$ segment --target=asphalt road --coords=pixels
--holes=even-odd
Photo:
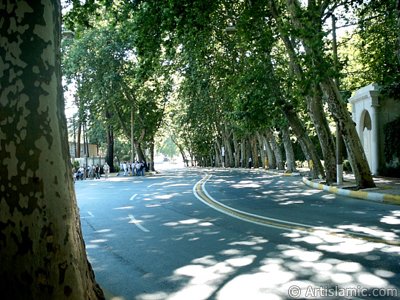
[[[262,171],[179,169],[164,172],[160,175],[149,177],[119,177],[108,179],[80,181],[75,184],[84,237],[88,254],[98,281],[110,299],[269,299],[312,298],[341,299],[346,297],[354,299],[400,299],[400,207],[347,198],[308,188],[301,182],[300,177],[290,177],[270,175]]]

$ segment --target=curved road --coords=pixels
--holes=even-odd
[[[355,299],[398,299],[400,295],[400,207],[341,197],[305,187],[299,177],[286,177],[268,174],[262,171],[181,169],[166,171],[163,175],[150,177],[119,177],[108,179],[82,181],[76,182],[76,192],[87,251],[98,281],[110,299],[287,299],[294,298],[337,299],[347,297]]]

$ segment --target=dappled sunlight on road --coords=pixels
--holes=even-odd
[[[276,244],[260,236],[249,235],[243,238],[234,240],[221,237],[219,232],[214,228],[219,219],[209,220],[190,218],[163,224],[179,231],[188,226],[192,227],[189,235],[187,231],[181,235],[180,241],[187,235],[202,239],[211,228],[216,236],[214,243],[218,243],[221,250],[216,253],[206,253],[202,256],[192,259],[188,264],[177,267],[166,279],[173,286],[177,286],[173,291],[159,290],[139,295],[134,299],[166,299],[170,300],[185,299],[219,299],[223,300],[240,299],[287,299],[289,290],[294,286],[302,288],[302,294],[313,289],[330,288],[352,289],[356,292],[360,289],[396,289],[400,287],[392,284],[398,275],[391,270],[391,266],[380,266],[379,261],[381,256],[400,254],[400,247],[362,240],[340,235],[343,230],[322,228],[313,232],[306,232],[293,230],[289,232],[280,234],[288,242]],[[362,262],[354,262],[352,256],[359,256],[360,252],[363,257]],[[209,224],[201,229],[203,223]],[[308,298],[321,299],[317,296]],[[167,237],[163,242],[169,242]],[[336,253],[333,259],[331,253]]]
[[[304,208],[315,208],[322,212],[336,199],[318,190],[306,189],[296,183],[261,174],[245,180],[236,180],[227,172],[220,172],[221,176],[207,183],[213,186],[213,192],[218,194],[218,200],[234,207],[239,204],[253,213],[275,218],[288,218],[282,221],[286,227],[268,227],[256,226],[215,211],[209,211],[207,206],[198,205],[197,200],[190,195],[192,185],[167,177],[163,183],[150,179],[146,182],[148,189],[134,197],[135,189],[126,196],[126,200],[110,206],[109,212],[99,216],[95,212],[83,213],[82,222],[93,232],[85,242],[95,272],[101,274],[114,294],[113,300],[138,300],[157,299],[164,300],[249,299],[288,300],[292,287],[299,288],[302,298],[321,299],[321,289],[354,289],[353,297],[365,298],[358,294],[359,290],[386,289],[397,289],[400,295],[399,254],[400,210],[394,210],[377,215],[375,224],[367,226],[342,213],[347,211],[339,206],[336,213],[340,217],[325,221],[320,214],[306,213],[302,216],[298,212]],[[136,294],[125,298],[117,294],[123,292],[118,289],[121,276],[134,287]],[[116,278],[106,276],[115,262],[122,263],[123,271],[118,269]],[[350,213],[363,217],[368,213],[355,205]],[[104,227],[92,225],[93,215],[104,220]],[[242,193],[245,200],[240,203],[235,202],[234,193]],[[113,229],[106,226],[109,217],[115,224]],[[312,200],[308,196],[322,193],[322,197]],[[266,184],[274,188],[265,189]],[[289,215],[278,215],[283,211]]]
[[[341,255],[338,252],[337,258],[331,258],[324,249],[323,245],[340,245],[341,249],[352,246],[349,240],[343,245],[345,239],[341,238],[327,242],[319,238],[320,246],[312,250],[302,244],[308,241],[307,237],[295,232],[286,234],[289,239],[287,244],[272,245],[262,237],[249,236],[244,240],[232,241],[224,245],[226,249],[220,251],[216,254],[208,254],[194,259],[188,264],[175,269],[168,280],[180,284],[176,291],[171,292],[159,291],[139,295],[135,299],[161,299],[157,297],[162,295],[162,299],[175,300],[180,299],[227,299],[287,299],[289,289],[294,286],[300,287],[303,293],[311,288],[318,289],[322,287],[336,287],[352,289],[365,289],[378,288],[383,289],[398,288],[388,281],[397,275],[381,266],[367,267],[358,262],[349,261],[347,255]],[[368,252],[373,252],[375,256],[384,255],[383,248],[392,246],[370,246]],[[252,246],[260,246],[263,251],[259,251],[258,254],[249,254]],[[348,251],[343,251],[342,254],[348,254]],[[319,299],[319,296],[309,298]]]
[[[391,215],[382,217],[380,221],[383,223],[394,225],[400,225],[400,210],[396,210],[391,212]]]

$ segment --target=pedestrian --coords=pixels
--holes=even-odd
[[[73,167],[72,170],[73,182],[75,183],[77,175],[77,171],[75,167]]]
[[[127,174],[127,170],[128,172],[127,168],[127,164],[125,160],[123,164],[124,176],[128,175]]]
[[[92,181],[95,177],[95,165],[91,165],[89,168],[89,174],[91,180],[92,178]]]
[[[100,179],[100,166],[97,164],[96,163],[95,170],[95,177],[96,179]]]
[[[83,166],[80,166],[77,173],[77,179],[83,180],[84,178],[84,176],[85,170]]]
[[[248,162],[248,166],[251,170],[252,166],[252,159],[250,156]]]
[[[138,160],[137,162],[136,160],[135,164],[136,174],[138,177],[140,175],[140,171],[141,165]]]
[[[108,179],[109,174],[110,170],[110,168],[107,162],[106,161],[103,167],[103,170],[105,175],[105,179]]]
[[[141,164],[140,165],[140,174],[141,176],[145,176],[145,165],[146,165],[144,161],[142,160]]]

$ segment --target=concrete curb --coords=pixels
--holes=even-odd
[[[349,197],[373,201],[378,202],[391,204],[400,205],[400,195],[387,194],[372,192],[359,191],[355,191],[324,185],[319,183],[313,182],[304,177],[303,176],[302,182],[311,187],[329,192]]]

